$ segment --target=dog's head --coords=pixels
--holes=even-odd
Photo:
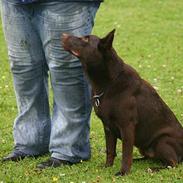
[[[115,30],[114,30],[110,32],[103,38],[100,38],[96,36],[92,35],[88,35],[83,37],[78,37],[67,34],[64,33],[62,36],[62,41],[64,49],[80,59],[83,65],[96,65],[96,66],[105,60],[105,56],[106,56],[108,52],[111,52],[114,35]]]

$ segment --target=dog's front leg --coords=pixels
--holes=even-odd
[[[113,165],[114,159],[116,155],[116,145],[117,139],[115,135],[114,137],[114,135],[108,128],[104,127],[105,136],[106,144],[106,162],[105,167],[108,167]]]
[[[122,154],[122,163],[120,172],[116,173],[116,176],[122,176],[129,173],[130,172],[131,164],[132,166],[133,150],[134,141],[135,131],[135,125],[133,123],[129,123],[128,125],[124,127],[121,131],[121,136],[123,137]]]

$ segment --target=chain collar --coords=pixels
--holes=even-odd
[[[94,95],[93,96],[94,103],[97,108],[99,107],[101,102],[100,101],[101,97],[104,95],[104,91],[98,94]],[[121,71],[113,81],[114,83],[119,77],[120,75],[121,77]],[[109,88],[106,88],[105,91],[106,93],[106,90]]]
[[[96,107],[99,107],[100,103],[100,99],[104,94],[104,92],[101,93],[93,96],[94,103]]]

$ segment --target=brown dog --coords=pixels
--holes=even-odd
[[[153,158],[161,160],[167,166],[175,167],[183,158],[183,129],[179,122],[173,113],[149,83],[141,78],[137,72],[130,66],[124,63],[122,59],[119,58],[112,46],[115,29],[105,37],[101,39],[93,35],[82,37],[75,37],[67,34],[63,34],[62,39],[65,50],[67,50],[80,59],[85,72],[91,82],[93,93],[94,108],[97,115],[103,122],[106,141],[106,149],[107,155],[106,162],[106,166],[112,166],[116,153],[116,144],[117,138],[123,139],[122,152],[122,164],[120,172],[116,175],[123,175],[129,173],[131,167],[132,161],[133,146],[135,145],[140,151],[141,154],[146,158]]]

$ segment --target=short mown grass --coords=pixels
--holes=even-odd
[[[116,32],[114,46],[118,53],[126,62],[134,67],[144,79],[148,80],[157,90],[162,98],[163,98],[183,124],[183,1],[181,0],[124,0],[105,0],[98,12],[93,33],[98,35],[103,36],[114,28],[116,28]],[[104,168],[105,156],[105,144],[102,124],[98,118],[92,112],[91,131],[91,137],[92,157],[90,161],[85,162],[69,167],[62,167],[54,169],[48,169],[41,171],[36,170],[36,164],[48,158],[49,155],[35,159],[26,159],[18,163],[11,162],[5,163],[0,163],[0,183],[52,182],[75,183],[85,183],[100,182],[104,183],[117,182],[124,182],[131,183],[138,182],[151,183],[163,182],[167,183],[172,182],[174,183],[183,182],[183,165],[180,164],[176,169],[167,169],[154,173],[149,172],[149,167],[157,167],[162,165],[158,162],[150,161],[144,161],[134,162],[132,168],[130,175],[122,177],[115,177],[114,174],[120,169],[121,155],[121,142],[119,141],[117,147],[117,156],[113,167],[109,168]],[[13,139],[12,135],[13,121],[17,114],[16,102],[13,90],[12,80],[7,55],[7,51],[2,31],[0,27],[0,157],[2,157],[10,152],[13,147]],[[136,148],[134,150],[134,158],[141,157]]]

